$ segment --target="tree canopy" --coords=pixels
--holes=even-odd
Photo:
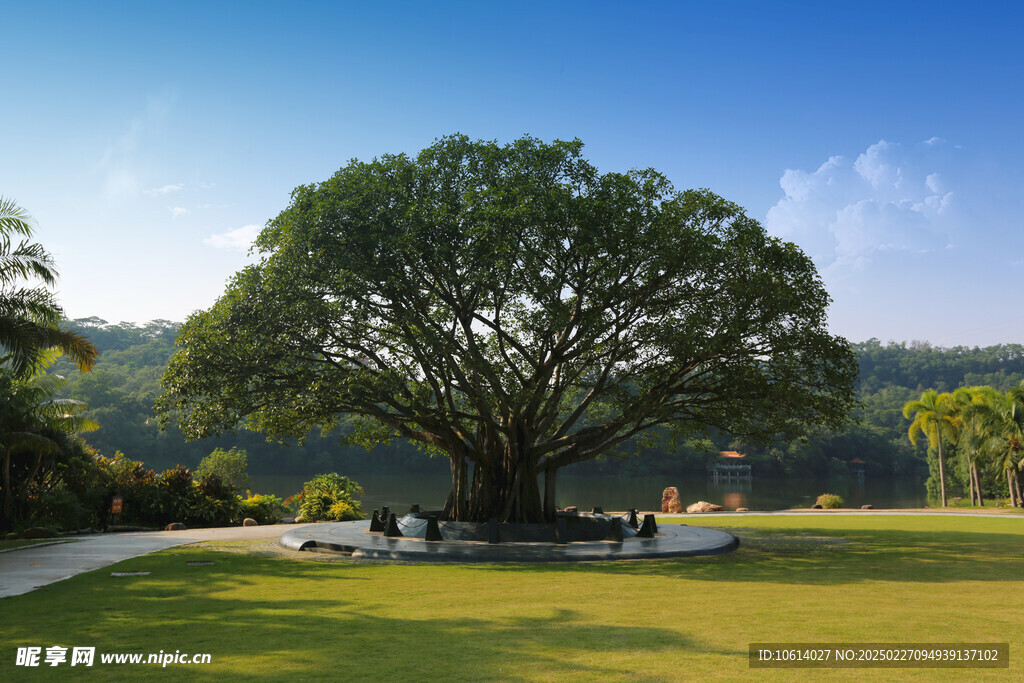
[[[659,424],[690,434],[711,427],[753,440],[800,433],[810,424],[841,425],[854,401],[855,357],[847,342],[826,331],[827,294],[809,258],[794,245],[769,236],[741,208],[705,190],[678,192],[654,169],[602,174],[582,157],[580,141],[545,143],[526,137],[505,146],[456,136],[441,139],[414,158],[402,154],[349,164],[323,183],[296,188],[290,205],[256,239],[262,260],[238,273],[213,307],[188,318],[164,379],[159,409],[193,438],[231,429],[242,423],[275,436],[299,436],[314,427],[332,428],[343,414],[359,415],[380,439],[401,435],[451,458],[453,485],[445,510],[448,518],[530,521],[553,517],[555,472],[561,467],[592,458]],[[543,502],[537,480],[547,477]]]

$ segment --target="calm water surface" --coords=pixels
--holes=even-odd
[[[662,490],[669,486],[678,487],[684,505],[701,500],[723,505],[727,509],[745,507],[755,510],[773,510],[811,506],[820,493],[840,494],[847,508],[870,504],[878,508],[901,508],[924,507],[927,503],[923,481],[915,479],[849,479],[826,481],[787,479],[766,479],[715,481],[698,476],[674,479],[662,476],[624,477],[606,476],[573,477],[563,474],[559,475],[557,502],[559,506],[577,505],[581,510],[600,505],[609,510],[642,509],[659,510]],[[416,503],[427,509],[442,507],[450,488],[450,478],[445,475],[407,474],[349,475],[363,486],[365,495],[361,498],[365,512],[387,505],[398,510]],[[253,492],[274,494],[284,498],[296,494],[310,477],[303,475],[252,476]]]

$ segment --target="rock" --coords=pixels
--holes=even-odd
[[[866,510],[870,510],[874,509],[873,505],[869,504],[861,505],[861,509]]]
[[[576,506],[568,506],[563,509],[563,512],[575,514],[578,513],[578,507]]]
[[[299,515],[294,518],[295,523],[302,523],[306,520],[300,515]]]
[[[686,507],[686,513],[702,513],[723,511],[724,507],[720,505],[712,504],[706,501],[699,501]]]
[[[821,504],[817,504],[817,503],[813,505],[811,509],[823,509],[823,507]]]
[[[51,529],[43,527],[31,527],[24,530],[21,534],[21,538],[26,539],[37,539],[52,538],[57,536],[56,532]]]
[[[243,521],[242,525],[245,527],[249,527],[258,526],[258,522],[255,519],[247,517]]]
[[[277,523],[282,524],[292,524],[296,523],[296,518],[292,517],[287,517],[279,519]]]
[[[740,508],[736,508],[736,512],[745,512],[749,511],[749,508],[743,507],[738,507]]]
[[[187,528],[183,523],[175,522],[167,525],[165,528],[166,531],[175,531],[186,530]]]
[[[661,512],[673,514],[682,513],[683,509],[677,487],[667,487],[663,492],[661,507]]]

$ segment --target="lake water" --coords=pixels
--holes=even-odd
[[[684,506],[701,499],[722,505],[728,510],[745,507],[755,510],[773,510],[812,506],[820,493],[840,494],[847,508],[870,504],[877,508],[901,508],[924,507],[927,503],[923,481],[904,479],[848,479],[825,481],[790,479],[714,480],[697,476],[675,479],[663,476],[624,477],[602,476],[573,477],[563,473],[559,475],[557,503],[561,507],[577,505],[581,510],[601,506],[608,510],[633,509],[659,510],[662,491],[669,486],[678,487]],[[417,503],[426,509],[441,508],[450,489],[450,478],[445,475],[407,474],[348,475],[364,488],[363,509],[367,512],[387,505],[398,511]],[[263,493],[272,493],[283,498],[296,494],[311,477],[304,475],[252,475],[252,491]]]

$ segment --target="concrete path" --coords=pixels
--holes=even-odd
[[[255,540],[280,537],[289,527],[280,524],[254,527],[234,527],[173,531],[113,533],[71,537],[65,542],[16,548],[0,553],[0,598],[29,592],[39,587],[128,559],[179,545],[204,541]]]

